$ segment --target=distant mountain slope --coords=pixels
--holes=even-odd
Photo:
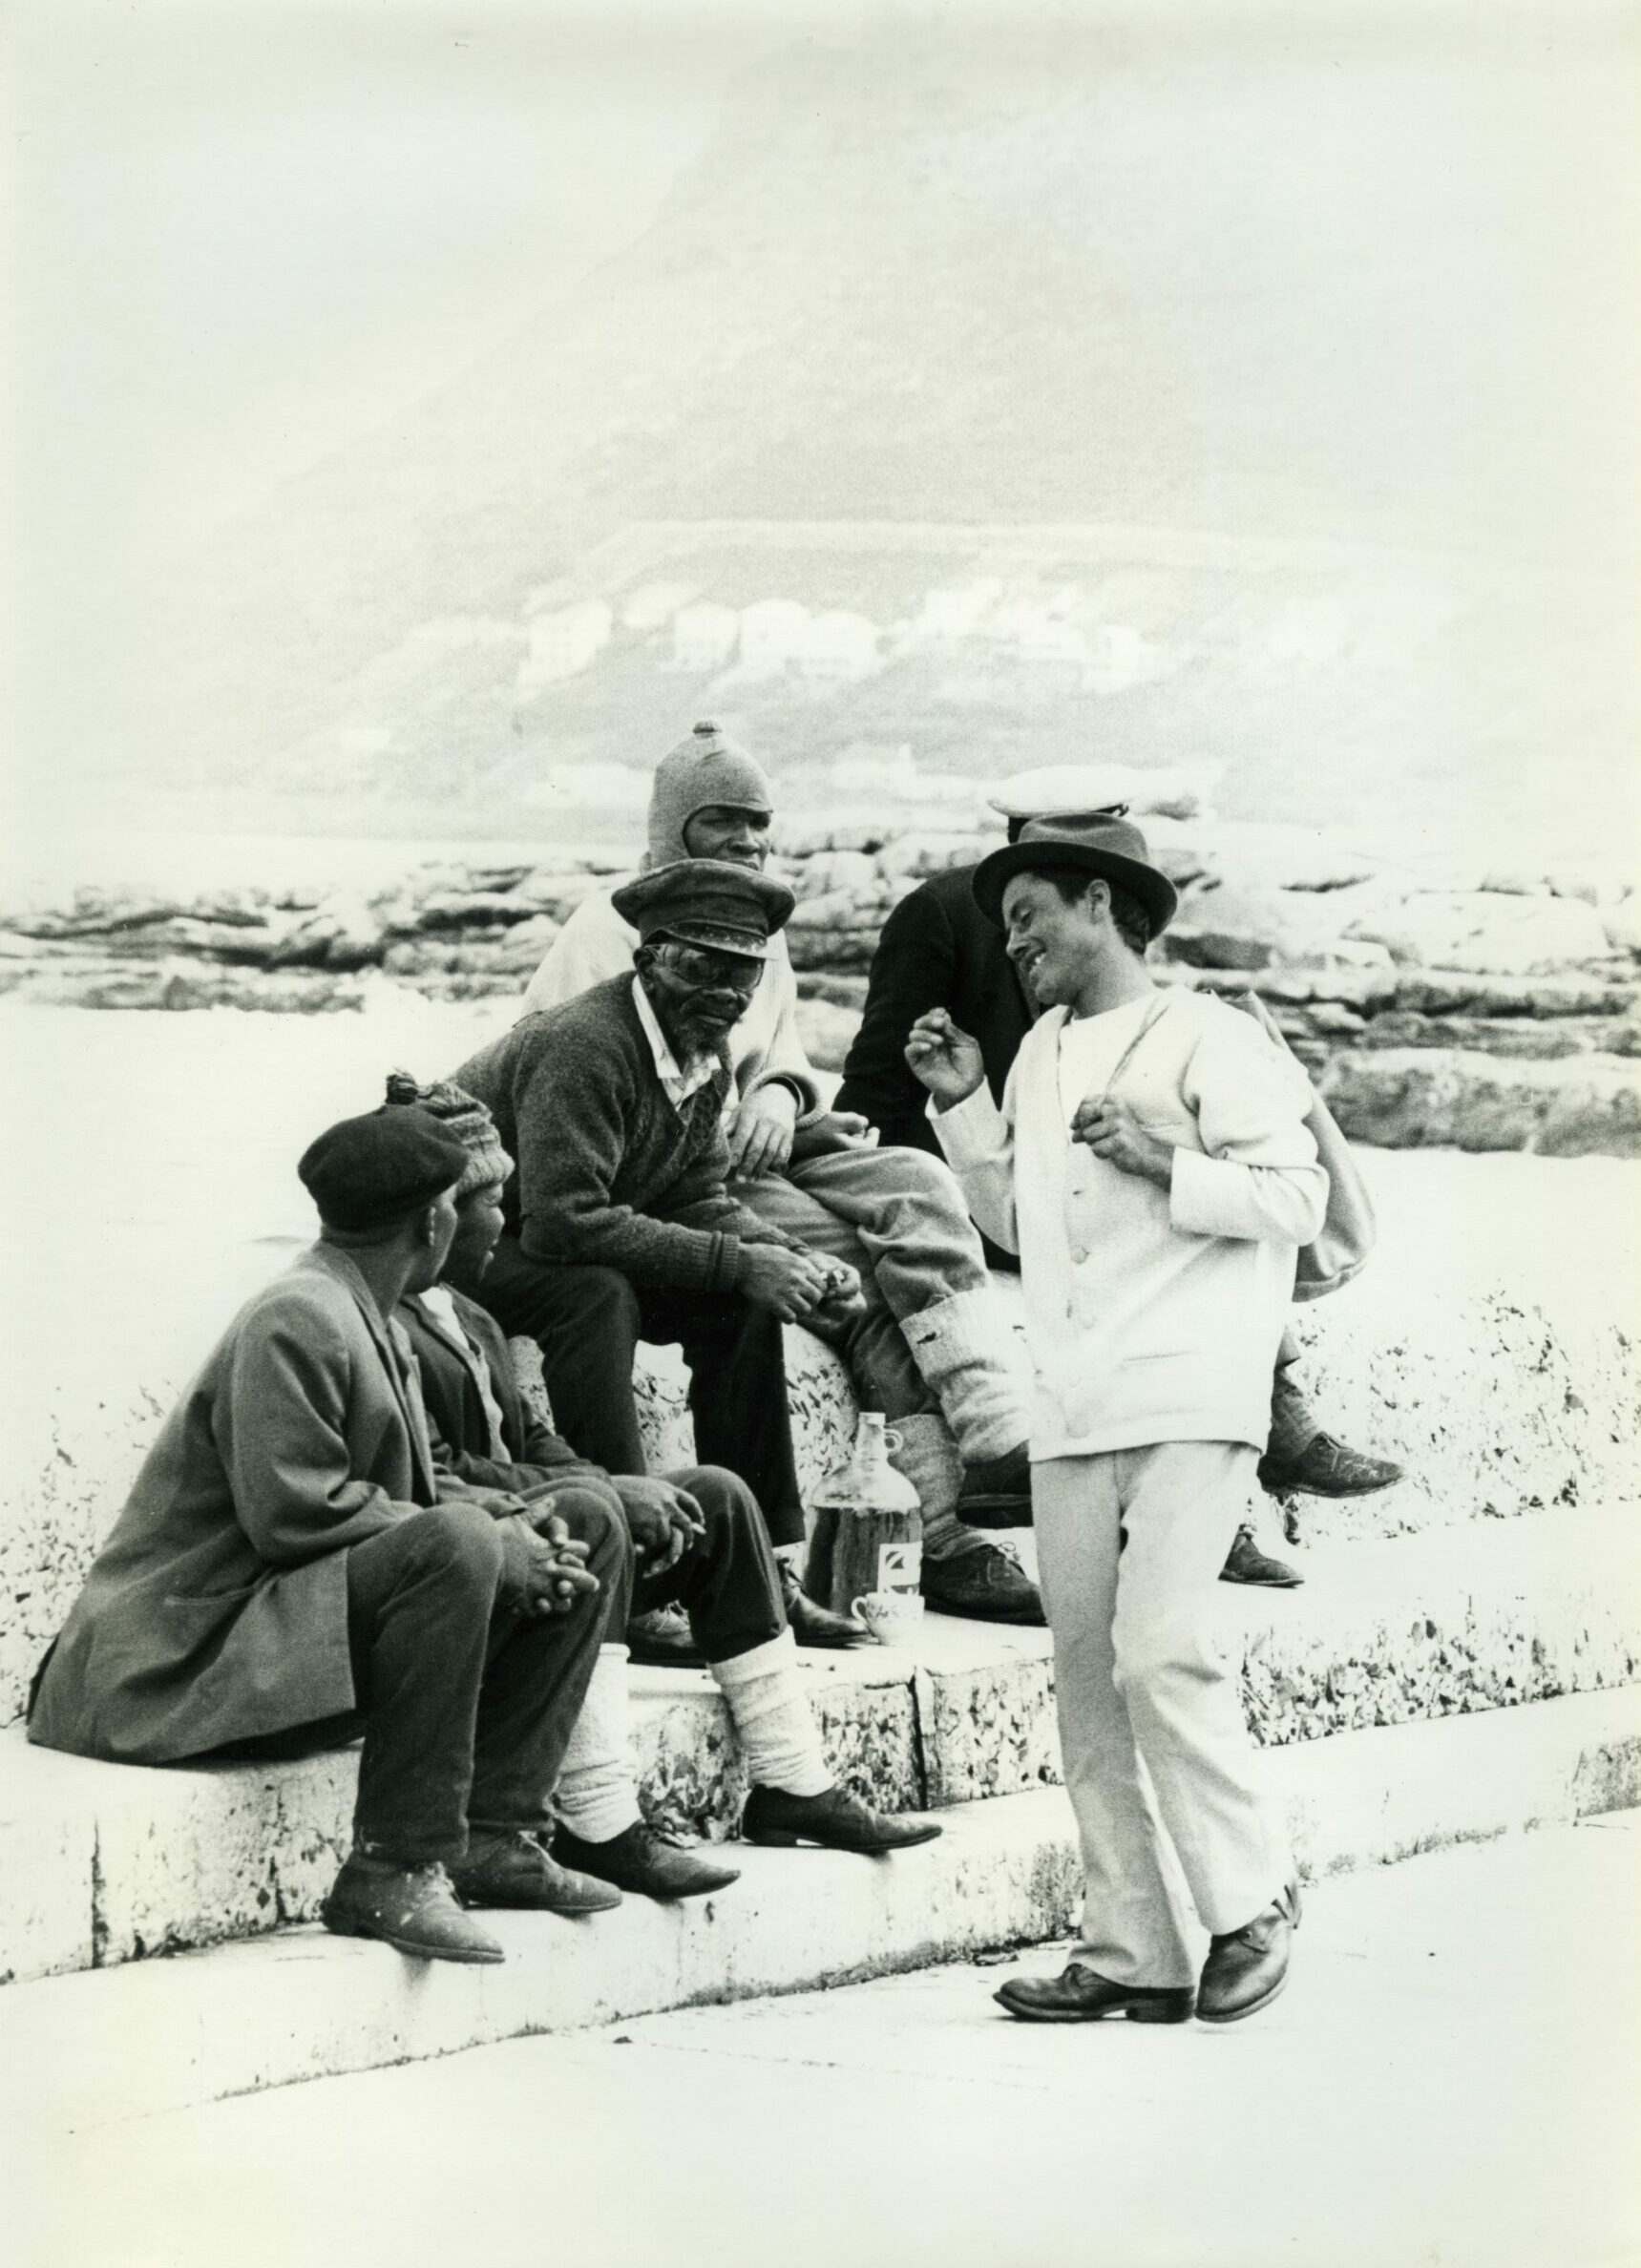
[[[1607,51],[1458,41],[1444,13],[1379,37],[1371,10],[1354,46],[1305,48],[1291,24],[1179,50],[1128,38],[958,49],[891,30],[833,56],[805,48],[751,76],[652,231],[452,388],[345,457],[318,467],[213,550],[151,635],[146,685],[122,723],[126,764],[204,781],[261,774],[339,723],[366,673],[431,617],[515,618],[526,595],[631,519],[1141,520],[1250,533],[1414,545],[1611,576],[1632,533],[1629,422],[1637,386],[1625,144],[1633,90]],[[1607,684],[1620,730],[1632,685],[1584,600],[1546,599],[1577,646],[1576,675]],[[1521,703],[1467,730],[1523,763]],[[444,688],[443,710],[489,715],[471,656]],[[1147,702],[1175,740],[1182,724],[1159,687]]]

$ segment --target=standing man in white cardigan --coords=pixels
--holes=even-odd
[[[1064,1776],[1079,1823],[1087,1889],[1078,1955],[1058,1979],[1014,1978],[996,1996],[1012,2014],[1032,2020],[1234,2021],[1270,2003],[1284,1984],[1299,1900],[1282,1829],[1256,1785],[1235,1676],[1212,1641],[1210,1603],[1268,1437],[1271,1371],[1293,1289],[1297,1250],[1321,1229],[1329,1185],[1307,1126],[1308,1082],[1252,1021],[1210,996],[1156,986],[1144,956],[1178,904],[1138,830],[1118,819],[1036,820],[977,869],[973,891],[1042,1012],[1021,1045],[999,1109],[986,1083],[979,1047],[938,1008],[914,1025],[906,1058],[932,1096],[932,1123],[981,1229],[1020,1257],[1035,1387],[1030,1457],[1041,1582],[1054,1640]],[[1210,1940],[1199,1979],[1191,1912]]]

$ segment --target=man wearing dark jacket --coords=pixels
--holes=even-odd
[[[460,1281],[511,1334],[536,1338],[556,1421],[576,1450],[617,1477],[646,1471],[632,1383],[637,1341],[680,1342],[689,1372],[698,1459],[738,1474],[751,1489],[786,1571],[787,1611],[799,1643],[844,1645],[864,1632],[804,1596],[796,1575],[806,1532],[793,1456],[781,1327],[858,1299],[858,1279],[848,1264],[817,1255],[730,1196],[722,1116],[729,1076],[722,1046],[756,987],[770,934],[792,911],[791,892],[742,866],[690,859],[644,875],[618,894],[619,910],[642,934],[634,973],[599,984],[560,1007],[526,1017],[457,1070],[454,1082],[486,1105],[515,1166],[504,1190],[504,1230],[483,1281]]]
[[[907,894],[887,917],[873,962],[862,1023],[849,1052],[835,1106],[859,1113],[879,1128],[884,1141],[936,1149],[923,1089],[905,1060],[906,1037],[918,1018],[941,1006],[980,1044],[988,1085],[999,1105],[1010,1069],[1036,1015],[1004,951],[1002,934],[982,916],[972,893],[974,867],[966,866],[934,877]],[[1401,1475],[1399,1464],[1355,1450],[1324,1430],[1293,1373],[1299,1351],[1291,1332],[1283,1336],[1273,1378],[1271,1444],[1260,1463],[1259,1478],[1268,1490],[1355,1497],[1388,1486]],[[994,807],[1007,818],[1010,843],[1030,818],[1121,819],[1127,806],[1106,801],[1097,768],[1062,767],[1003,782]],[[1225,1569],[1226,1579],[1289,1587],[1301,1580],[1294,1570],[1257,1551],[1251,1530],[1243,1529]],[[988,1244],[987,1256],[994,1266],[1015,1268],[1019,1262]]]
[[[606,1885],[559,1869],[536,1838],[608,1623],[624,1627],[632,1553],[620,1517],[573,1482],[544,1510],[436,1475],[409,1348],[393,1314],[400,1298],[435,1281],[456,1229],[453,1195],[467,1154],[434,1121],[414,1110],[374,1113],[334,1125],[306,1150],[298,1169],[321,1214],[322,1241],[247,1302],[167,1420],[34,1685],[29,1738],[85,1756],[153,1765],[297,1754],[364,1736],[351,1849],[322,1917],[336,1933],[382,1939],[407,1954],[469,1962],[500,1962],[503,1948],[462,1910],[475,1904],[584,1913],[620,1902]]]
[[[441,1282],[405,1297],[398,1313],[416,1354],[437,1460],[469,1483],[511,1491],[536,1504],[565,1485],[603,1487],[632,1534],[638,1566],[635,1598],[642,1608],[681,1602],[705,1665],[723,1692],[752,1778],[742,1829],[751,1840],[801,1841],[873,1855],[931,1840],[941,1831],[930,1821],[882,1816],[834,1783],[799,1677],[779,1573],[755,1502],[744,1482],[719,1467],[691,1467],[662,1477],[608,1476],[583,1463],[523,1402],[498,1326],[473,1300]],[[738,1875],[653,1828],[641,1815],[627,1721],[627,1648],[607,1635],[565,1758],[557,1796],[557,1856],[618,1888],[666,1900],[708,1894],[731,1885]],[[470,1281],[482,1280],[503,1228],[502,1187],[513,1166],[485,1106],[451,1082],[421,1089],[402,1073],[389,1079],[388,1104],[422,1108],[463,1142],[470,1163],[456,1192],[457,1228],[449,1262]]]

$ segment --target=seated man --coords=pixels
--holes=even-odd
[[[927,1841],[941,1832],[932,1821],[883,1816],[832,1782],[800,1680],[778,1572],[755,1502],[744,1482],[721,1468],[686,1468],[663,1479],[605,1475],[583,1463],[526,1408],[514,1380],[506,1345],[493,1318],[462,1293],[441,1284],[406,1294],[398,1311],[416,1355],[436,1453],[463,1480],[536,1499],[566,1477],[608,1487],[632,1534],[640,1568],[634,1597],[641,1607],[680,1601],[735,1726],[752,1780],[742,1829],[751,1841],[797,1841],[873,1855]],[[554,1846],[559,1858],[617,1887],[666,1900],[706,1894],[732,1884],[738,1874],[690,1851],[642,1820],[633,1771],[627,1719],[626,1647],[605,1641],[574,1734],[554,1805],[562,1823]],[[447,1264],[471,1283],[482,1278],[503,1228],[502,1187],[513,1167],[486,1108],[452,1082],[422,1089],[398,1072],[388,1081],[388,1104],[419,1106],[465,1144],[469,1163],[455,1194],[457,1228]]]
[[[631,1374],[638,1339],[681,1342],[691,1374],[690,1401],[700,1461],[727,1467],[749,1485],[786,1571],[787,1610],[798,1643],[846,1645],[865,1632],[804,1596],[797,1577],[806,1530],[794,1462],[780,1327],[859,1296],[853,1272],[748,1212],[725,1187],[728,1159],[720,1120],[729,1074],[719,1048],[755,988],[771,934],[792,910],[791,892],[736,866],[686,861],[633,885],[623,895],[644,934],[635,969],[553,1012],[527,1017],[458,1070],[456,1082],[487,1105],[516,1166],[504,1189],[505,1228],[483,1282],[462,1281],[505,1329],[538,1340],[555,1419],[576,1450],[615,1476],[645,1473]]]
[[[948,1171],[914,1150],[871,1147],[863,1121],[820,1109],[815,1080],[795,1026],[796,986],[783,936],[772,936],[762,978],[726,1040],[733,1074],[724,1102],[734,1191],[746,1209],[813,1250],[848,1263],[860,1278],[864,1300],[852,1312],[805,1317],[847,1360],[863,1407],[885,1411],[902,1441],[894,1460],[917,1489],[924,1519],[923,1591],[931,1606],[953,1613],[1008,1622],[1041,1623],[1041,1600],[1016,1561],[966,1522],[1004,1525],[1028,1520],[1026,1380],[1013,1331],[988,1282],[980,1242]],[[768,854],[772,790],[761,766],[710,724],[702,724],[657,766],[650,808],[647,870],[690,857],[720,859],[761,872]],[[629,969],[637,937],[608,891],[582,899],[526,992],[527,1012],[558,1006]]]
[[[601,1493],[568,1486],[549,1512],[527,1516],[518,1497],[437,1481],[409,1351],[393,1316],[400,1298],[435,1282],[456,1228],[453,1191],[467,1169],[467,1151],[426,1114],[407,1109],[347,1120],[317,1138],[297,1167],[322,1218],[321,1241],[246,1303],[170,1416],[33,1686],[29,1738],[82,1755],[152,1766],[302,1753],[364,1736],[351,1850],[323,1909],[331,1931],[383,1940],[407,1954],[472,1963],[500,1962],[503,1949],[462,1910],[475,1904],[584,1913],[621,1902],[605,1884],[560,1869],[536,1838],[607,1627],[623,1628],[632,1569],[627,1533]]]
[[[999,1104],[1017,1053],[1039,1012],[1010,961],[1001,931],[982,916],[973,895],[974,867],[963,867],[931,877],[898,903],[885,924],[872,966],[863,1020],[848,1055],[838,1106],[863,1115],[891,1143],[937,1147],[925,1112],[926,1095],[904,1057],[908,1034],[919,1018],[939,1007],[979,1043],[989,1090]],[[1324,1430],[1293,1373],[1300,1351],[1290,1331],[1282,1334],[1273,1377],[1270,1444],[1259,1464],[1259,1478],[1266,1489],[1344,1497],[1372,1493],[1399,1479],[1401,1466],[1346,1446]],[[1000,785],[993,807],[1008,817],[1008,841],[1017,842],[1026,820],[1119,819],[1127,807],[1108,802],[1109,786],[1097,767],[1065,766],[1019,776]],[[1251,1527],[1240,1527],[1223,1573],[1226,1580],[1291,1587],[1302,1580],[1293,1568],[1258,1551]],[[1015,1256],[988,1248],[995,1266],[1018,1267]]]

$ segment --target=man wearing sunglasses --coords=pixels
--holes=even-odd
[[[515,1168],[504,1186],[504,1229],[482,1281],[454,1279],[511,1334],[537,1339],[557,1428],[579,1455],[615,1476],[647,1470],[632,1381],[637,1341],[681,1344],[689,1370],[698,1462],[734,1471],[753,1491],[782,1566],[788,1617],[799,1644],[848,1645],[865,1632],[804,1596],[798,1576],[806,1530],[793,1457],[781,1325],[839,1318],[860,1302],[856,1271],[761,1219],[726,1187],[729,1160],[722,1121],[731,1075],[726,1042],[757,989],[771,941],[795,903],[788,889],[734,863],[684,859],[644,875],[616,894],[621,914],[641,939],[628,970],[553,1011],[529,1015],[460,1068],[454,1081],[488,1108]]]
[[[773,936],[758,986],[738,996],[738,1015],[716,1035],[733,1074],[724,1103],[732,1188],[741,1205],[769,1226],[850,1269],[859,1278],[862,1298],[849,1310],[820,1310],[804,1317],[845,1359],[863,1407],[886,1412],[901,1440],[894,1460],[915,1488],[924,1513],[923,1596],[936,1610],[1005,1623],[1041,1624],[1043,1610],[1034,1583],[981,1529],[1023,1523],[1029,1517],[1026,1454],[1028,1387],[1015,1332],[988,1279],[981,1245],[952,1175],[922,1148],[878,1147],[863,1117],[825,1109],[794,1019],[798,991],[782,937]],[[773,791],[761,765],[712,723],[701,723],[657,765],[649,812],[647,866],[653,872],[684,857],[721,860],[761,876],[769,851]],[[571,916],[528,987],[526,1011],[563,1005],[631,966],[635,938],[619,892],[590,893]],[[662,959],[646,979],[658,993],[679,982],[677,964]]]

